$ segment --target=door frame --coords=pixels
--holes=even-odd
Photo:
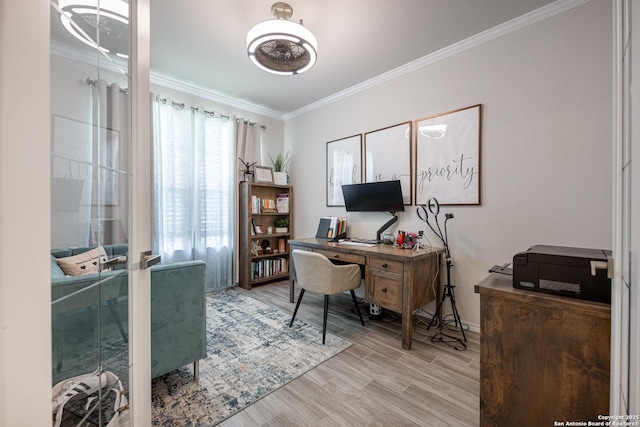
[[[131,129],[132,133],[131,160],[132,173],[131,186],[131,238],[129,244],[130,273],[129,286],[130,340],[130,375],[132,409],[132,426],[151,426],[151,305],[151,269],[141,269],[139,253],[152,249],[152,223],[151,218],[152,194],[152,174],[150,80],[150,0],[130,0],[130,35],[130,63],[129,70],[131,77]]]

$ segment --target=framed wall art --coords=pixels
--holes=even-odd
[[[254,168],[254,182],[259,183],[268,183],[273,184],[273,171],[271,167],[260,166],[256,165]]]
[[[416,158],[415,197],[417,205],[424,205],[429,198],[436,198],[441,205],[477,205],[481,204],[480,191],[480,142],[481,104],[436,115],[415,121]]]
[[[352,136],[333,141],[327,142],[326,149],[326,206],[344,206],[344,200],[341,186],[345,184],[357,184],[362,182],[362,134]]]
[[[412,205],[412,172],[411,167],[412,163],[411,150],[412,122],[405,122],[364,134],[365,171],[365,182],[373,182],[393,180],[400,180],[402,189],[404,205]]]

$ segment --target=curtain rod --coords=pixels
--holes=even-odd
[[[253,127],[258,126],[259,126],[261,129],[266,130],[266,125],[257,123],[258,122],[252,122],[248,120],[244,120],[244,124],[248,124]],[[236,122],[239,123],[240,121],[240,119],[236,119]]]
[[[193,113],[201,111],[205,114],[209,115],[213,117],[217,114],[222,118],[226,119],[230,119],[230,115],[225,115],[219,112],[207,110],[204,108],[194,107],[190,107]],[[171,101],[172,106],[182,109],[186,108],[186,103],[179,103],[172,100]],[[158,95],[155,99],[165,104],[166,104],[171,100],[166,98],[162,98]]]
[[[171,101],[173,107],[176,107],[182,109],[186,108],[186,103],[179,103],[169,99],[160,97],[160,95],[156,95],[156,99],[165,104],[170,101]],[[225,115],[221,113],[213,111],[205,110],[207,109],[202,108],[203,113],[211,115],[213,117],[216,113],[220,115],[221,118],[229,119],[230,117],[229,115]],[[244,120],[244,123],[248,123],[249,125],[254,127],[258,125],[261,129],[266,130],[266,125],[255,122],[247,121],[249,120]],[[197,107],[190,107],[192,111],[196,112],[202,110]],[[236,119],[236,123],[240,121],[240,119]]]
[[[214,118],[216,111],[210,111],[203,108],[195,107],[190,107],[193,112],[197,112],[201,110],[205,114],[207,114]],[[265,131],[267,129],[266,125],[255,122],[244,120],[244,123],[248,123],[252,127],[258,126]],[[182,109],[186,107],[185,103],[179,103],[171,100],[172,106]],[[99,80],[93,80],[87,77],[86,81],[88,85],[97,86]],[[157,100],[165,104],[170,101],[166,98],[161,98],[158,94],[156,97]],[[221,118],[228,119],[231,117],[218,112]],[[128,94],[128,89],[120,89],[121,92]],[[236,123],[240,121],[240,119],[236,119]],[[111,85],[107,85],[108,88],[111,88]]]
[[[98,83],[98,80],[93,80],[89,78],[87,78],[86,81],[87,85],[97,87]],[[128,88],[122,88],[121,87],[120,92],[127,94],[128,94]],[[108,88],[111,88],[112,85],[107,85]]]

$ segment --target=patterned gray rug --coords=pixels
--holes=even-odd
[[[256,300],[239,291],[230,289],[207,294],[207,358],[200,362],[200,381],[193,384],[192,367],[185,367],[154,380],[152,390],[153,426],[211,426],[217,424],[349,347],[353,344],[328,332],[325,346],[321,344],[322,329],[297,318],[292,328],[289,328],[290,314]]]

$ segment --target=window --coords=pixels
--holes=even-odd
[[[233,216],[233,177],[233,148],[232,127],[228,119],[206,112],[185,108],[183,104],[176,104],[166,100],[156,99],[153,110],[154,166],[154,252],[161,255],[163,264],[198,259],[207,263],[207,287],[211,289],[233,285],[234,231]]]

